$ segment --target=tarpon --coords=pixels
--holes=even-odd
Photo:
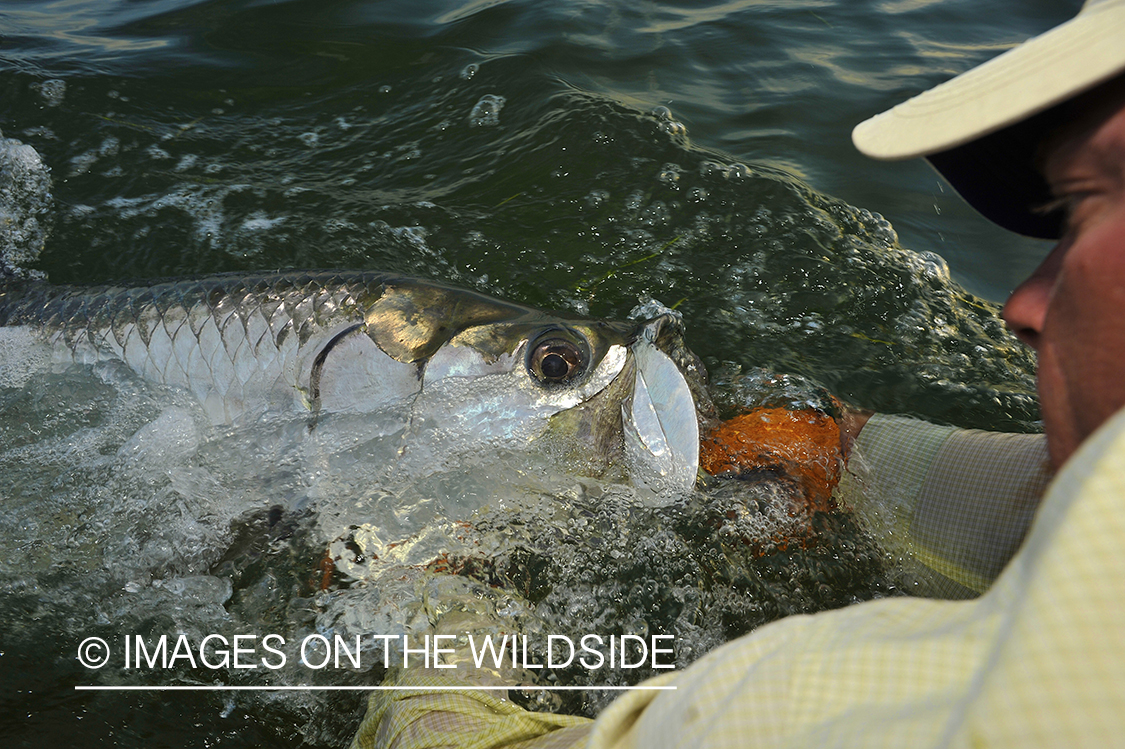
[[[119,359],[146,379],[191,391],[214,424],[244,422],[272,411],[309,413],[311,424],[330,412],[365,413],[407,403],[411,419],[483,442],[499,439],[532,441],[546,433],[564,433],[602,455],[622,457],[635,481],[663,490],[688,491],[696,480],[700,430],[693,392],[700,395],[702,368],[683,344],[680,318],[664,308],[638,323],[566,318],[438,283],[389,274],[320,272],[248,276],[230,275],[136,287],[65,287],[30,281],[0,281],[0,386],[18,384],[45,367]]]

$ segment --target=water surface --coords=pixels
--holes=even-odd
[[[1027,2],[1001,12],[968,2],[544,2],[177,1],[0,1],[0,123],[8,156],[29,145],[46,168],[4,189],[4,252],[61,284],[286,268],[382,269],[439,279],[529,304],[615,319],[652,297],[683,312],[691,344],[712,371],[719,400],[731,406],[762,370],[789,373],[865,406],[969,427],[1038,430],[1031,359],[998,322],[995,306],[1048,249],[989,227],[922,163],[878,164],[856,154],[848,138],[853,124],[1073,15],[1078,3]],[[309,578],[329,538],[310,530],[353,498],[424,526],[450,509],[439,498],[472,496],[490,463],[380,494],[364,481],[372,467],[340,444],[315,459],[296,453],[285,432],[201,432],[189,403],[116,370],[68,372],[1,393],[5,518],[3,723],[17,743],[261,745],[339,744],[355,724],[357,700],[77,695],[69,687],[91,679],[72,659],[77,635],[180,627],[364,627],[359,586],[319,597]],[[768,618],[894,592],[880,551],[851,527],[832,528],[846,553],[765,554],[766,562],[731,555],[739,542],[782,520],[768,496],[728,488],[656,517],[614,484],[553,482],[545,469],[476,516],[483,533],[557,520],[584,542],[538,566],[553,537],[529,535],[498,567],[512,581],[538,570],[552,626],[580,628],[598,617],[676,631],[699,652]],[[158,435],[156,449],[137,461],[138,435]],[[715,535],[715,514],[736,520]],[[613,540],[592,555],[592,539]],[[449,601],[474,591],[444,591]]]

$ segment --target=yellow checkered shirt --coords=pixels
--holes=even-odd
[[[766,747],[1125,747],[1125,414],[1120,413],[1089,439],[1052,481],[1024,539],[1036,484],[1045,478],[1041,440],[1011,437],[1023,457],[1005,467],[1020,470],[990,487],[968,455],[988,453],[988,437],[889,419],[872,420],[858,444],[864,459],[855,479],[876,488],[874,519],[924,561],[939,568],[951,585],[984,587],[993,568],[1003,570],[982,596],[969,600],[886,598],[839,610],[777,621],[711,652],[689,668],[663,676],[656,682],[677,685],[677,691],[625,693],[594,722],[525,713],[491,692],[377,694],[354,742],[359,747]],[[977,495],[957,490],[942,500],[936,486],[967,470]],[[541,722],[507,733],[514,717]],[[1018,492],[1010,487],[1038,471]],[[1018,552],[1005,567],[1006,554],[1019,545]],[[422,685],[425,675],[406,675]]]

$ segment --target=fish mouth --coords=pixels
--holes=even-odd
[[[668,340],[681,341],[682,320],[669,309],[641,323],[630,348],[634,363],[632,396],[621,404],[626,464],[635,483],[653,490],[658,496],[675,497],[691,491],[697,479],[699,460],[699,423],[693,391],[676,361],[664,349],[675,355],[676,351],[667,345]]]

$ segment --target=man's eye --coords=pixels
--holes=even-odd
[[[1064,216],[1068,216],[1072,213],[1075,203],[1074,196],[1070,195],[1059,196],[1043,204],[1034,208],[1035,213],[1043,215],[1049,215],[1060,214]]]
[[[1073,229],[1081,219],[1084,208],[1093,193],[1086,191],[1074,191],[1057,197],[1037,208],[1035,212],[1047,215],[1057,214],[1061,217],[1065,226]]]

